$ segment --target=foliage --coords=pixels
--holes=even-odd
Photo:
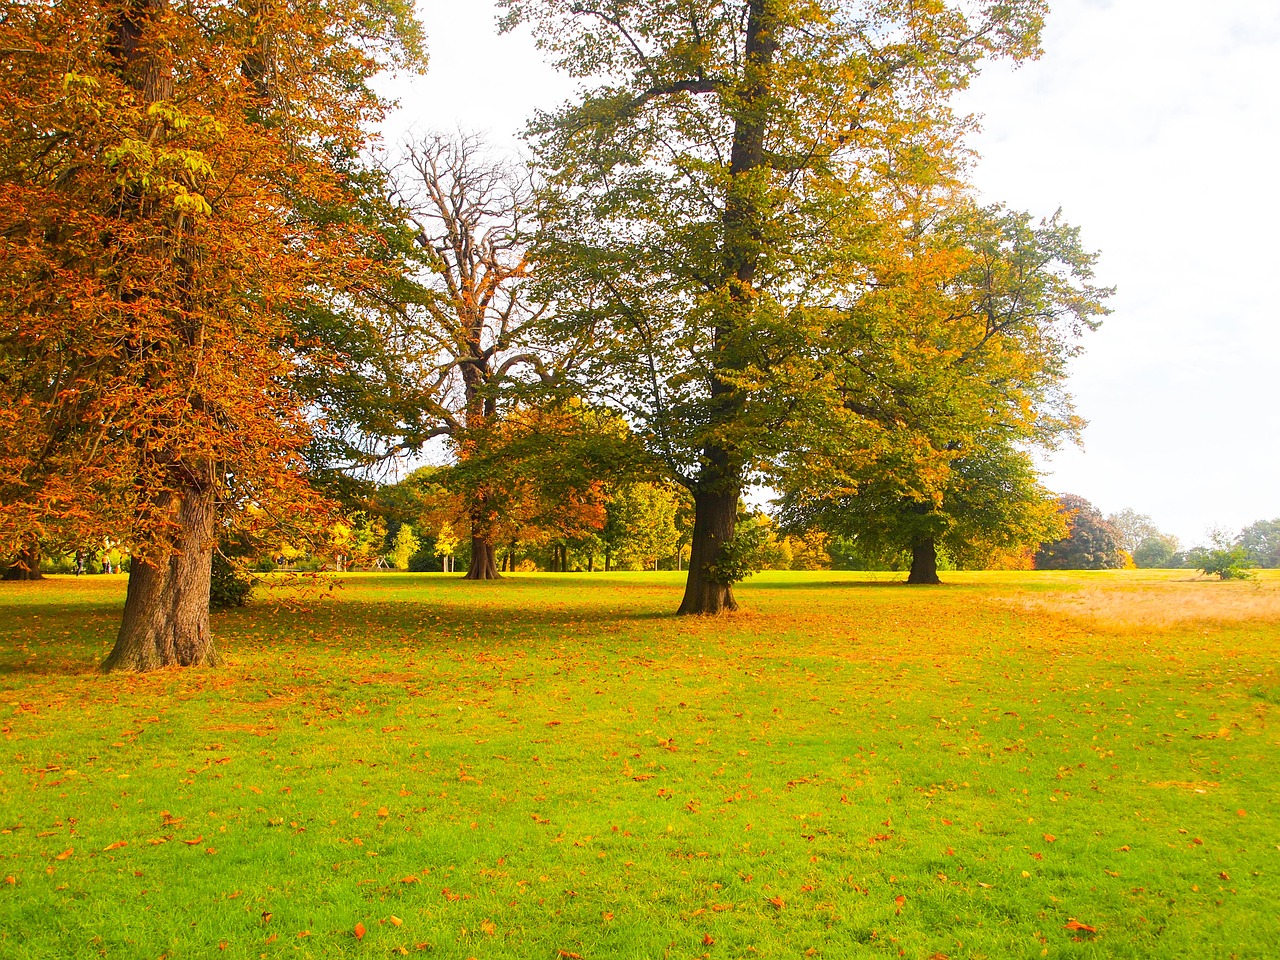
[[[1144,538],[1131,553],[1136,567],[1142,569],[1174,567],[1180,565],[1174,561],[1178,553],[1178,547],[1176,538],[1160,535]]]
[[[768,568],[778,556],[778,543],[773,522],[766,514],[752,513],[740,517],[735,527],[733,537],[723,547],[715,561],[706,567],[707,578],[713,583],[725,585],[737,583],[756,573]]]
[[[0,764],[0,822],[6,826],[0,953],[11,960],[80,957],[97,936],[110,956],[352,957],[400,955],[623,958],[672,956],[787,957],[976,956],[1140,957],[1161,960],[1266,956],[1280,939],[1274,863],[1280,757],[1270,740],[1280,690],[1280,576],[1267,572],[1254,584],[1188,582],[1182,574],[955,574],[946,592],[887,591],[882,575],[763,573],[744,586],[751,617],[683,622],[664,616],[680,593],[675,574],[531,575],[483,592],[443,576],[349,574],[332,594],[270,586],[263,600],[214,620],[236,670],[183,674],[164,673],[110,686],[86,674],[109,644],[125,584],[116,578],[57,578],[39,590],[0,592],[0,669],[12,704],[3,721],[18,761]],[[1072,918],[1099,932],[1065,929]]]
[[[1260,520],[1243,529],[1237,539],[1238,545],[1246,552],[1249,566],[1260,568],[1280,568],[1280,517],[1269,521]]]
[[[212,565],[211,584],[209,604],[211,609],[218,610],[246,606],[254,587],[254,582],[245,570],[226,556],[219,550],[215,550]]]
[[[1216,576],[1221,580],[1240,580],[1251,579],[1253,575],[1250,569],[1248,551],[1225,531],[1220,529],[1216,529],[1210,532],[1211,546],[1194,548],[1188,555],[1188,564],[1201,571],[1205,576]]]
[[[341,207],[349,195],[335,158],[357,154],[382,105],[367,83],[384,65],[417,63],[419,34],[405,2],[271,5],[97,0],[71,4],[40,1],[10,6],[0,22],[0,46],[5,49],[5,96],[0,99],[0,281],[7,292],[0,305],[0,553],[14,537],[48,529],[72,540],[109,533],[145,559],[164,557],[181,524],[176,503],[210,493],[228,519],[252,502],[281,516],[321,507],[309,490],[301,456],[308,436],[301,399],[289,386],[296,333],[286,316],[320,294],[370,283],[372,270],[348,224],[308,216],[309,211]]]
[[[411,525],[405,523],[401,523],[395,533],[388,559],[394,569],[402,571],[408,570],[411,559],[419,549],[420,541]]]
[[[734,608],[730,590],[703,590],[702,573],[715,567],[720,583],[735,564],[718,556],[733,540],[734,509],[747,480],[842,414],[843,401],[824,375],[824,363],[851,350],[838,322],[839,306],[877,283],[873,261],[902,218],[891,197],[909,184],[953,182],[959,174],[959,141],[964,125],[947,104],[987,57],[1023,58],[1036,55],[1043,3],[819,4],[798,0],[671,3],[643,0],[599,8],[569,0],[502,0],[508,27],[527,22],[560,68],[584,81],[578,98],[532,123],[531,141],[543,186],[535,258],[546,302],[555,302],[562,339],[596,344],[592,359],[575,370],[579,392],[620,410],[648,447],[693,494],[698,515],[684,613]]]
[[[686,490],[673,484],[637,481],[618,484],[609,493],[606,505],[606,518],[599,537],[609,559],[608,568],[621,570],[638,569],[655,569],[659,560],[674,557],[688,537],[688,526],[681,530],[678,524],[682,518],[681,505],[689,500]]]
[[[1124,565],[1121,549],[1118,539],[1100,513],[1090,502],[1079,496],[1067,494],[1058,498],[1059,509],[1066,519],[1068,530],[1066,537],[1043,544],[1036,554],[1035,565],[1038,570],[1087,570],[1118,569]]]
[[[1078,336],[1096,326],[1108,292],[1091,284],[1094,256],[1081,247],[1077,231],[1055,218],[1036,224],[1027,216],[997,208],[977,209],[962,198],[923,191],[903,202],[911,229],[879,255],[877,288],[864,293],[848,310],[838,339],[849,345],[849,360],[830,364],[830,375],[842,399],[844,418],[829,429],[815,433],[802,450],[782,461],[782,514],[790,528],[817,525],[833,533],[858,539],[865,558],[886,562],[907,551],[943,549],[962,566],[982,566],[997,554],[1034,547],[1063,533],[1051,497],[1040,483],[1028,449],[1052,447],[1081,429],[1064,391],[1068,360],[1079,351]]]
[[[1115,533],[1121,548],[1134,555],[1142,543],[1154,539],[1162,539],[1171,541],[1173,551],[1177,550],[1177,540],[1161,533],[1149,516],[1138,513],[1129,507],[1106,517],[1107,523]]]

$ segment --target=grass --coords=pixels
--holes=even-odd
[[[949,957],[1273,957],[1280,954],[1280,755],[1274,723],[1280,703],[1280,577],[1224,584],[1135,572],[1099,574],[949,574],[944,588],[895,587],[876,574],[770,574],[742,587],[743,615],[677,620],[677,574],[526,575],[481,585],[439,575],[351,575],[333,589],[300,594],[284,587],[214,621],[227,668],[102,678],[92,670],[110,647],[123,597],[123,577],[67,578],[0,589],[0,957],[261,957],[418,955],[442,958]]]

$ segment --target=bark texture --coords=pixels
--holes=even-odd
[[[488,540],[473,535],[471,543],[471,561],[463,580],[492,580],[501,579],[501,575],[498,570],[495,545]]]
[[[908,584],[936,585],[941,583],[937,571],[937,555],[935,541],[931,538],[922,538],[913,542],[912,547],[912,561],[908,580]]]
[[[43,576],[40,571],[41,551],[38,545],[33,544],[28,546],[21,551],[10,566],[6,568],[0,579],[7,581],[23,581],[42,580]]]
[[[733,424],[741,415],[746,399],[720,372],[733,373],[735,362],[722,353],[733,341],[742,317],[750,311],[755,296],[754,283],[760,264],[764,214],[757,192],[750,188],[748,175],[766,164],[766,102],[770,94],[770,74],[777,49],[776,14],[767,0],[750,0],[745,41],[745,59],[740,91],[743,107],[735,120],[730,159],[730,181],[722,219],[723,241],[723,273],[732,309],[716,321],[711,393],[714,421]],[[743,486],[740,455],[714,441],[703,448],[703,466],[694,488],[695,514],[691,559],[685,593],[678,612],[683,615],[729,612],[738,609],[730,585],[709,573],[734,535],[738,500]]]
[[[720,582],[713,572],[716,564],[722,557],[725,546],[734,535],[738,501],[738,490],[734,489],[714,494],[695,494],[695,519],[692,537],[691,558],[684,596],[678,613],[682,615],[697,614],[712,614],[735,611],[738,607],[729,583]]]
[[[170,556],[149,563],[137,558],[131,563],[122,624],[114,648],[102,665],[102,671],[143,672],[170,666],[216,666],[221,662],[214,646],[210,626],[209,605],[215,513],[214,493],[210,490],[187,488],[179,504],[178,516],[181,532]]]

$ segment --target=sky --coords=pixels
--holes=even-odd
[[[1043,461],[1048,487],[1085,496],[1106,514],[1133,507],[1187,545],[1205,542],[1212,527],[1233,533],[1256,520],[1280,516],[1280,164],[1280,2],[1262,0],[1051,0],[1041,59],[1015,68],[991,63],[956,105],[983,118],[972,179],[985,199],[1046,216],[1061,208],[1066,221],[1081,227],[1084,245],[1101,253],[1097,280],[1118,289],[1101,330],[1088,336],[1069,382],[1079,412],[1088,422],[1080,448],[1068,447]],[[411,131],[460,128],[484,133],[493,147],[519,151],[519,133],[531,112],[571,97],[574,84],[547,66],[527,31],[499,37],[490,0],[418,0],[431,58],[427,74],[387,85],[402,105],[384,127],[389,148]]]

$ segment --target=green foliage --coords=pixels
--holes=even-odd
[[[713,583],[728,585],[738,583],[755,573],[767,568],[776,550],[776,539],[772,521],[764,514],[754,514],[738,520],[733,537],[724,545],[717,560],[706,568],[707,579]]]
[[[606,507],[606,519],[599,535],[602,545],[610,554],[610,567],[621,570],[652,569],[658,561],[674,557],[689,535],[688,527],[681,528],[678,521],[688,516],[680,507],[690,499],[686,490],[673,484],[640,481],[620,484],[612,488]]]
[[[412,526],[406,523],[401,523],[395,533],[393,538],[388,556],[388,560],[394,569],[402,571],[408,571],[411,559],[419,549],[421,543]]]
[[[1118,538],[1099,512],[1090,502],[1079,496],[1067,494],[1058,498],[1059,507],[1068,524],[1068,534],[1064,537],[1042,545],[1035,555],[1035,569],[1068,570],[1086,570],[1119,569],[1125,565]]]
[[[1134,563],[1139,569],[1164,568],[1175,567],[1181,564],[1175,561],[1178,555],[1176,538],[1159,535],[1144,538],[1132,552]]]
[[[1237,547],[1219,547],[1198,552],[1194,560],[1196,567],[1206,575],[1216,575],[1222,580],[1240,580],[1253,578],[1253,574],[1249,567],[1249,556],[1243,548]]]
[[[209,607],[214,610],[245,606],[254,588],[253,580],[244,569],[225,556],[221,550],[215,550],[213,554]]]
[[[1260,568],[1280,568],[1280,517],[1269,521],[1260,520],[1243,529],[1237,539],[1238,545],[1247,553],[1249,566]]]

